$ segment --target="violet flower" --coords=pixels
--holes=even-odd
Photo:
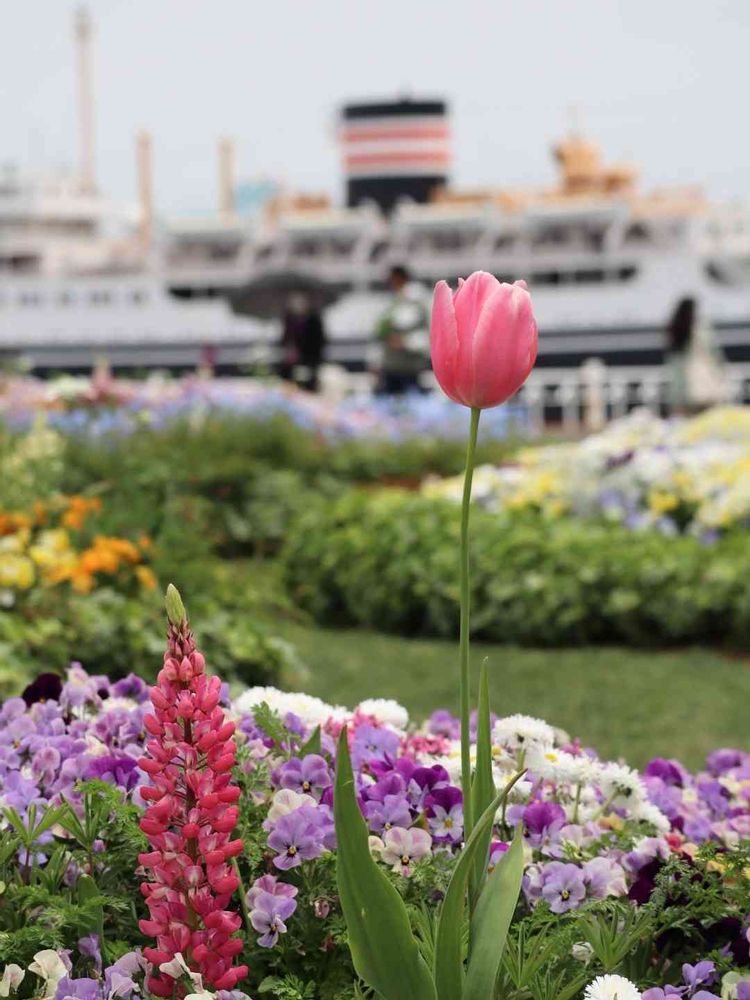
[[[323,757],[317,754],[309,754],[302,758],[293,758],[283,764],[279,772],[279,783],[281,788],[288,788],[306,794],[320,795],[325,788],[331,786],[332,782],[327,763]]]
[[[262,935],[258,939],[258,944],[262,947],[270,948],[274,947],[278,940],[279,934],[286,933],[287,929],[285,922],[295,911],[297,904],[293,898],[275,895],[261,890],[255,895],[254,906],[250,913],[250,921],[254,929]]]
[[[425,801],[429,829],[435,839],[444,842],[458,843],[463,837],[463,797],[460,789],[452,786],[445,786],[433,790]]]
[[[364,815],[372,832],[379,834],[394,827],[408,827],[412,821],[412,815],[404,795],[386,795],[381,802],[375,799],[365,802],[363,809]]]
[[[268,838],[268,845],[277,855],[273,860],[274,865],[282,871],[301,865],[302,861],[315,859],[323,852],[323,839],[320,822],[316,809],[310,806],[302,806],[294,811],[280,817]]]
[[[544,870],[544,881],[541,893],[542,897],[548,902],[551,912],[561,914],[575,908],[583,901],[586,895],[586,888],[581,870],[577,865],[554,861],[548,864]]]

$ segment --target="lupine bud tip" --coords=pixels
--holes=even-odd
[[[167,588],[165,598],[166,609],[168,618],[172,625],[178,626],[187,620],[187,616],[185,608],[178,590],[174,585],[170,583]]]

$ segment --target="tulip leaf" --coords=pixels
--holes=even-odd
[[[348,746],[348,732],[345,726],[339,737],[334,798],[334,814],[337,842],[336,866],[338,891],[347,927],[350,951],[357,974],[385,1000],[438,1000],[431,973],[420,952],[410,926],[407,910],[402,898],[370,854],[367,828],[358,806]]]
[[[477,721],[476,762],[471,791],[472,799],[472,815],[479,818],[496,795],[493,777],[492,766],[490,703],[487,662],[485,658],[481,668]],[[476,854],[474,866],[470,879],[470,904],[473,909],[486,873],[491,835],[491,825],[486,828]]]
[[[435,945],[435,959],[434,974],[439,1000],[453,1000],[462,996],[464,974],[463,967],[463,948],[465,924],[466,889],[468,880],[479,851],[492,827],[497,810],[506,799],[512,787],[521,776],[523,771],[513,778],[499,794],[488,805],[478,820],[456,863],[440,910]]]
[[[301,748],[300,755],[315,754],[321,754],[321,728],[318,724],[307,741]]]
[[[484,1000],[495,995],[495,986],[511,921],[516,908],[521,888],[523,873],[523,849],[522,828],[518,825],[511,846],[490,875],[479,898],[471,923],[471,934],[472,948],[467,971],[462,1000]]]

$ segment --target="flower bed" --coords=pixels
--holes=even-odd
[[[525,875],[498,996],[576,996],[596,975],[625,973],[642,988],[670,983],[692,997],[700,988],[718,994],[720,977],[749,968],[746,914],[750,911],[746,839],[750,833],[750,755],[729,749],[710,754],[704,771],[691,775],[677,761],[653,760],[641,775],[620,763],[608,763],[541,720],[514,716],[492,720],[493,778],[500,787],[520,765],[528,768],[494,826],[489,865],[502,865],[514,827],[524,830]],[[307,696],[256,687],[229,702],[223,689],[224,711],[238,726],[232,780],[238,789],[235,836],[242,842],[237,858],[242,887],[225,901],[237,964],[249,968],[235,986],[252,995],[259,989],[279,997],[351,997],[356,994],[334,875],[336,849],[331,807],[336,735],[348,723],[360,805],[371,835],[371,850],[423,929],[425,943],[463,837],[457,720],[442,710],[416,728],[398,704],[375,699],[350,710]],[[138,826],[153,777],[143,769],[148,687],[134,675],[114,683],[73,668],[63,686],[46,677],[0,708],[0,802],[3,812],[0,858],[0,981],[11,996],[133,997],[171,976],[183,992],[200,993],[202,988],[173,957],[154,968],[152,930],[138,886],[149,879],[145,839]]]
[[[621,525],[590,522],[575,518],[549,519],[533,513],[511,512],[500,515],[477,509],[473,515],[477,528],[471,551],[472,570],[473,635],[493,641],[546,646],[621,642],[646,645],[704,642],[746,648],[750,642],[750,535],[736,530],[710,546],[693,537],[667,538],[655,531],[633,533]],[[458,627],[457,545],[459,528],[455,505],[444,500],[391,491],[375,494],[349,493],[337,502],[311,509],[292,526],[283,556],[285,578],[292,598],[320,623],[361,625],[402,634],[455,635]]]
[[[50,424],[61,431],[95,437],[112,434],[131,434],[146,427],[162,429],[186,419],[197,421],[219,415],[265,421],[282,415],[300,428],[311,430],[333,441],[355,438],[398,441],[404,439],[425,437],[461,440],[465,431],[460,412],[440,394],[410,395],[400,399],[359,396],[335,401],[280,385],[253,379],[217,380],[191,377],[172,381],[153,379],[143,382],[128,382],[111,379],[65,380],[58,385],[27,379],[9,381],[0,395],[0,415],[14,425],[28,425],[39,412],[47,413]],[[503,438],[524,428],[524,407],[516,405],[497,410],[488,416],[485,437]]]
[[[484,466],[476,471],[474,499],[489,510],[531,510],[552,518],[569,515],[602,519],[638,530],[653,528],[669,536],[687,532],[709,542],[724,532],[750,526],[750,408],[723,406],[688,420],[662,420],[643,410],[609,425],[604,431],[574,443],[521,450],[513,465],[502,467]],[[426,494],[460,499],[461,479],[431,482],[425,489]]]

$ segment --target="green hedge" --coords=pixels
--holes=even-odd
[[[666,538],[654,532],[634,533],[616,526],[567,519],[552,521],[529,515],[501,517],[476,509],[473,513],[472,550],[472,623],[475,636],[488,640],[540,646],[617,642],[645,645],[660,645],[710,641],[743,646],[750,644],[750,536],[738,533],[708,547],[692,538]],[[367,494],[354,491],[334,503],[313,506],[292,527],[283,555],[283,575],[292,599],[321,623],[359,625],[403,634],[456,635],[458,624],[458,561],[459,509],[453,504],[396,491]]]
[[[31,678],[47,670],[62,674],[72,661],[81,662],[89,673],[119,678],[132,671],[153,681],[162,664],[165,630],[163,595],[157,590],[138,597],[127,597],[106,586],[83,596],[59,588],[54,594],[42,593],[38,601],[0,612],[0,699],[19,692]],[[222,679],[244,687],[265,684],[300,686],[307,670],[291,644],[277,637],[266,623],[268,598],[254,585],[252,564],[235,563],[231,573],[222,573],[223,568],[209,565],[185,567],[183,590],[198,640],[210,660],[210,666]]]
[[[99,491],[104,501],[104,524],[111,533],[147,532],[164,549],[178,551],[168,537],[170,512],[177,511],[172,521],[191,527],[184,535],[190,544],[213,548],[228,556],[274,552],[285,537],[288,523],[308,504],[308,489],[332,498],[353,483],[391,483],[416,485],[428,474],[457,474],[463,466],[465,443],[415,437],[401,441],[376,441],[364,439],[329,441],[312,431],[297,427],[288,418],[276,417],[266,420],[216,415],[195,426],[185,420],[163,428],[144,428],[129,436],[108,435],[94,440],[75,435],[67,438],[61,491],[68,493]],[[480,461],[500,461],[514,447],[510,442],[488,441],[480,445]],[[177,571],[177,565],[168,567],[170,575]]]

